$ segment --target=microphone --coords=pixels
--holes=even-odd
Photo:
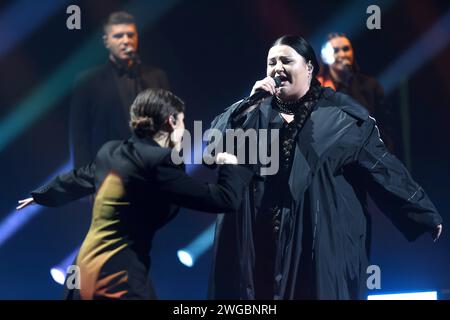
[[[270,92],[266,91],[261,89],[261,90],[256,91],[254,94],[246,98],[247,104],[251,105],[255,104],[261,100],[262,100],[271,95]],[[277,76],[273,78],[275,82],[275,86],[276,88],[280,87],[281,83],[281,78],[278,76]]]
[[[127,47],[125,50],[125,52],[135,64],[139,65],[141,62],[139,55],[135,52],[134,52],[132,47]]]
[[[250,107],[254,105],[263,99],[270,96],[270,92],[261,89],[257,91],[252,95],[244,99],[238,107],[232,112],[232,116],[233,118],[238,116],[239,115],[245,110]],[[276,88],[278,88],[281,84],[281,77],[277,76],[272,79],[274,79]]]

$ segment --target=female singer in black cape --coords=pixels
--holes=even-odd
[[[363,299],[366,284],[370,235],[370,224],[366,203],[367,191],[402,233],[411,241],[429,230],[437,240],[442,228],[442,219],[422,188],[415,182],[400,161],[387,151],[378,131],[375,121],[364,108],[348,96],[320,86],[315,77],[319,69],[314,50],[303,38],[296,36],[283,36],[274,42],[268,53],[267,62],[267,77],[255,83],[251,95],[260,90],[266,91],[270,97],[260,101],[245,99],[234,104],[212,122],[212,128],[224,131],[229,128],[279,130],[279,169],[277,174],[254,179],[246,191],[238,214],[218,216],[216,230],[213,267],[210,288],[210,297],[217,299]],[[276,87],[275,76],[282,82]]]
[[[169,222],[176,214],[181,206],[209,212],[220,212],[237,210],[245,184],[251,180],[252,171],[238,165],[235,156],[223,153],[218,155],[216,162],[220,165],[218,184],[202,183],[186,175],[182,166],[175,165],[171,160],[172,147],[179,150],[184,124],[184,103],[172,93],[162,90],[157,91],[148,89],[139,94],[131,107],[131,126],[134,133],[129,140],[108,142],[100,149],[94,162],[86,166],[58,176],[47,185],[32,192],[32,198],[20,201],[19,209],[34,202],[47,206],[58,206],[96,192],[91,226],[76,258],[76,264],[79,268],[80,288],[68,291],[67,299],[155,299],[156,295],[148,275],[150,267],[149,254],[155,232]]]

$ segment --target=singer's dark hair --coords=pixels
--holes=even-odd
[[[287,45],[294,49],[294,50],[304,58],[306,62],[311,62],[313,67],[312,76],[312,84],[315,85],[319,84],[316,76],[319,71],[319,66],[314,49],[312,47],[305,39],[300,36],[294,35],[285,35],[275,40],[271,47],[278,45]]]
[[[138,94],[133,103],[130,109],[130,126],[133,132],[139,137],[151,137],[157,132],[165,129],[168,117],[172,116],[176,118],[178,113],[184,112],[185,108],[184,102],[178,97],[169,91],[161,89],[146,89]]]
[[[134,16],[129,13],[125,11],[118,11],[110,14],[107,19],[103,25],[104,34],[108,32],[108,28],[112,25],[125,24],[136,24]]]

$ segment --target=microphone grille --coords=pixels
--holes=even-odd
[[[276,87],[279,87],[281,84],[281,78],[278,76],[277,76],[273,78],[275,82]]]

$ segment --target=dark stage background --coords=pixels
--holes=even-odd
[[[332,31],[345,31],[351,39],[362,71],[375,76],[385,85],[394,123],[395,154],[406,162],[416,180],[422,185],[447,222],[450,203],[450,126],[450,62],[448,1],[291,1],[283,0],[209,1],[205,0],[177,1],[82,1],[74,2],[54,0],[50,1],[1,1],[0,8],[0,88],[0,299],[59,299],[62,295],[62,287],[52,280],[49,269],[61,261],[81,243],[90,223],[90,214],[83,201],[55,209],[42,208],[34,213],[14,213],[17,200],[27,197],[30,191],[54,176],[69,159],[68,126],[70,87],[76,73],[105,61],[107,56],[102,44],[99,27],[110,12],[124,8],[136,15],[140,29],[140,55],[145,63],[159,66],[167,72],[173,91],[187,102],[187,127],[192,129],[194,120],[203,120],[204,129],[216,115],[233,102],[248,95],[255,81],[264,77],[267,50],[275,39],[284,34],[300,34],[312,42],[318,55],[324,35]],[[416,290],[444,290],[450,288],[449,231],[445,223],[443,236],[437,244],[427,235],[409,244],[384,216],[374,213],[372,263],[381,267],[381,289],[374,293]],[[152,276],[159,297],[163,299],[205,299],[211,258],[211,249],[202,255],[191,269],[178,262],[176,251],[190,242],[214,221],[213,215],[184,211],[159,233],[154,242]],[[67,30],[66,25],[66,7],[75,3],[81,7],[81,30]],[[366,7],[375,3],[381,7],[381,30],[368,30],[366,26]],[[202,169],[192,171],[193,175],[210,179],[215,175]]]

